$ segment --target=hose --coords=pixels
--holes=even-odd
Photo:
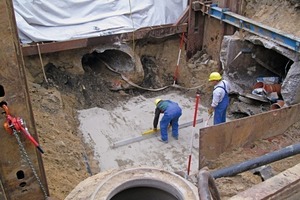
[[[104,61],[99,59],[99,61],[100,61],[111,71],[120,75],[124,81],[125,81],[132,86],[143,90],[151,91],[155,92],[164,90],[170,87],[182,89],[191,90],[197,89],[201,87],[202,87],[202,85],[189,88],[183,87],[178,85],[174,83],[175,84],[170,85],[155,89],[149,88],[145,88],[140,86],[136,84],[131,81],[121,73],[112,68]]]
[[[198,190],[199,198],[202,200],[212,200],[210,199],[217,200],[221,200],[220,195],[218,191],[218,189],[216,185],[215,180],[208,171],[208,169],[206,168],[204,168],[200,170],[198,176]]]

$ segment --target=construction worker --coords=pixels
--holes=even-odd
[[[226,114],[227,108],[229,104],[229,97],[230,85],[228,81],[224,80],[222,80],[222,76],[217,72],[212,72],[209,77],[209,82],[211,82],[214,86],[212,101],[210,108],[208,110],[208,114],[211,116],[214,112],[214,125],[226,122]]]
[[[178,140],[178,123],[179,119],[182,114],[182,110],[177,103],[169,100],[156,99],[155,102],[156,107],[155,112],[153,123],[154,130],[157,130],[157,126],[158,124],[160,113],[164,113],[164,114],[160,122],[160,127],[161,137],[157,138],[161,141],[165,143],[168,143],[168,135],[167,131],[169,124],[172,126],[172,135],[174,139]]]

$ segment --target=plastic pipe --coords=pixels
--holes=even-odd
[[[231,166],[226,168],[221,169],[211,172],[211,175],[215,178],[235,176],[235,175],[264,165],[267,164],[286,158],[300,153],[300,143],[292,145],[291,145],[276,151],[269,153],[266,154],[260,157],[253,159],[237,164]]]

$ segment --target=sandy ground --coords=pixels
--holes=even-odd
[[[178,142],[170,138],[169,144],[163,144],[152,138],[120,147],[112,150],[111,145],[117,141],[141,135],[142,132],[151,128],[154,111],[154,102],[155,96],[130,94],[123,95],[118,93],[113,93],[108,90],[106,84],[98,77],[92,80],[96,82],[88,87],[91,82],[91,75],[89,74],[82,78],[78,75],[73,77],[66,73],[64,66],[57,66],[56,71],[47,72],[47,76],[54,82],[51,87],[44,87],[38,79],[43,79],[39,63],[35,69],[27,69],[30,94],[36,125],[40,143],[45,151],[43,158],[44,165],[51,197],[62,200],[82,181],[93,174],[103,171],[108,168],[127,167],[143,165],[161,166],[172,171],[179,170],[186,170],[189,152],[190,136],[193,131],[192,127],[185,128],[180,130],[180,138]],[[292,6],[287,5],[286,1],[261,1],[247,0],[247,6],[245,10],[245,15],[258,21],[290,33],[291,32],[299,37],[299,10]],[[223,154],[215,163],[216,167],[220,168],[258,156],[262,154],[300,141],[299,134],[300,124],[299,122],[282,135],[268,140],[258,141],[245,148],[240,148],[230,153]],[[174,43],[170,42],[164,42],[155,45],[147,44],[147,48],[141,49],[137,48],[139,55],[152,56],[159,64],[157,75],[166,79],[173,76],[174,71],[171,66],[175,66],[178,53],[179,40]],[[223,200],[260,182],[260,178],[250,173],[243,173],[235,177],[218,179],[217,184]],[[181,62],[180,80],[190,86],[200,85],[207,82],[207,77],[213,66],[202,65],[189,67]],[[172,91],[163,95],[178,101],[184,111],[179,123],[192,122],[194,113],[195,99],[193,95],[188,97],[181,93]],[[279,172],[298,163],[299,157],[295,156],[273,164],[273,169]],[[192,171],[196,170],[197,159],[196,151],[193,147]],[[90,93],[86,94],[79,90],[82,83]],[[197,118],[207,119],[201,108]],[[208,105],[208,98],[202,101],[201,105]],[[205,95],[207,87],[203,84],[202,90]],[[92,158],[96,158],[99,162],[95,164]],[[66,63],[71,63],[74,61],[65,59]],[[111,105],[113,109],[108,109],[105,105]],[[160,99],[165,97],[159,95]],[[80,132],[84,135],[82,139]],[[88,171],[89,166],[92,172]]]
[[[152,128],[153,119],[155,106],[154,103],[155,98],[146,98],[141,95],[133,98],[117,107],[112,110],[107,110],[99,108],[93,108],[79,111],[80,129],[84,136],[86,142],[94,145],[95,157],[99,162],[99,166],[102,171],[117,168],[123,168],[143,166],[148,166],[161,168],[170,171],[182,171],[186,172],[188,158],[190,154],[191,141],[193,141],[192,159],[191,172],[196,172],[198,167],[198,130],[205,125],[206,120],[193,127],[192,123],[194,119],[196,101],[196,97],[194,98],[184,96],[175,91],[156,98],[169,99],[178,102],[183,111],[183,113],[179,121],[179,125],[182,124],[191,123],[189,127],[183,128],[179,130],[179,140],[174,140],[171,136],[171,132],[169,128],[169,143],[165,144],[158,141],[159,134],[153,137],[147,137],[141,141],[135,142],[134,138],[140,137],[142,133]],[[206,109],[199,106],[197,113],[197,119],[207,119]],[[120,142],[125,140],[128,141],[126,145],[119,146]]]

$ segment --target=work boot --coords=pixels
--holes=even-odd
[[[162,140],[162,138],[161,137],[157,137],[157,138],[160,142],[167,143],[169,142],[166,140]]]
[[[176,136],[172,135],[172,137],[176,140],[178,140],[178,136]]]

